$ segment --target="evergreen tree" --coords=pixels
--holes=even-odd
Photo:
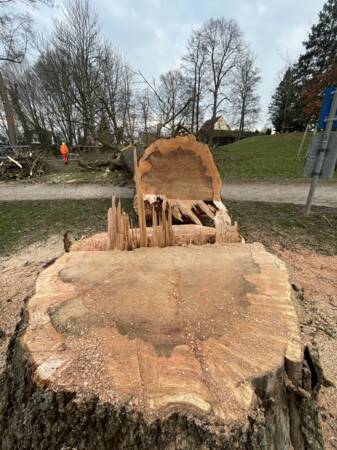
[[[330,70],[337,64],[337,0],[328,0],[324,5],[322,10],[319,14],[319,19],[317,24],[313,25],[307,41],[303,42],[305,49],[305,53],[300,56],[297,66],[297,75],[302,81],[309,80],[313,78],[317,75]]]
[[[294,68],[290,65],[285,71],[283,76],[274,93],[269,108],[269,116],[276,132],[282,132],[302,130],[305,126],[303,116],[301,109],[301,102],[298,93]]]
[[[337,83],[337,0],[327,0],[319,14],[318,22],[312,26],[307,40],[303,43],[305,50],[293,67],[286,71],[272,98],[269,114],[274,126],[277,131],[296,130],[303,130],[308,122],[317,118],[322,100],[322,95],[325,87]]]
[[[322,95],[325,88],[330,85],[337,83],[337,0],[328,0],[324,5],[319,15],[319,19],[317,24],[313,25],[307,41],[304,42],[305,51],[299,58],[296,68],[296,83],[303,112],[302,116],[304,121],[317,118],[322,100]]]

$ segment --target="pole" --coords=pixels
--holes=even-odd
[[[309,127],[309,122],[306,126],[305,131],[302,138],[300,145],[298,149],[297,156],[298,159],[300,155],[306,138]]]
[[[305,208],[304,215],[307,216],[309,215],[311,210],[312,202],[315,192],[322,168],[327,150],[332,129],[333,123],[336,119],[337,101],[337,87],[334,92],[332,103],[324,132],[321,148],[319,150],[318,157],[317,157],[313,174],[311,184]]]

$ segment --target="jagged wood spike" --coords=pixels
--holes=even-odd
[[[158,247],[158,233],[157,218],[157,214],[155,209],[155,205],[153,205],[152,216],[152,246],[154,247]]]
[[[135,183],[136,187],[137,205],[137,210],[139,223],[140,237],[140,246],[143,247],[147,246],[146,222],[145,217],[145,211],[143,197],[142,192],[140,188],[140,181],[139,170],[137,160],[137,152],[135,147],[134,152],[134,163]]]
[[[169,201],[169,203],[171,207],[172,214],[177,221],[183,222],[183,218],[180,210],[176,204],[177,203],[173,203],[173,201]]]
[[[116,244],[116,199],[114,195],[112,198],[111,219],[112,226],[111,231],[112,249],[115,248]]]
[[[111,231],[112,225],[111,220],[112,222],[111,213],[111,208],[109,208],[108,211],[107,215],[108,223],[108,228],[107,235],[108,233],[107,246],[107,250],[111,250],[112,246],[112,235]]]
[[[163,207],[161,211],[162,225],[162,230],[163,242],[163,246],[164,248],[167,244],[166,239],[166,215],[164,210]]]
[[[209,206],[203,201],[197,201],[196,204],[208,217],[213,220],[215,216],[215,214]]]
[[[192,221],[193,222],[198,225],[202,225],[202,224],[198,217],[193,213],[192,208],[193,202],[189,201],[181,200],[177,200],[177,205],[182,213],[184,215],[190,218]]]
[[[168,217],[169,231],[170,241],[170,245],[174,245],[175,243],[174,234],[172,226],[172,210],[170,204],[168,204]]]

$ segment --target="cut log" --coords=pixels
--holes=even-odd
[[[212,244],[216,242],[216,229],[212,227],[193,225],[195,224],[183,224],[179,225],[173,225],[172,229],[174,237],[174,245],[181,246],[193,244],[197,245]],[[94,235],[74,242],[71,247],[71,251],[104,251],[112,248],[109,239],[109,233],[98,233]],[[140,233],[139,228],[131,229],[134,233],[133,240],[139,244],[140,240]],[[153,241],[153,227],[147,227],[147,237],[150,243]],[[134,245],[133,248],[139,247],[139,245]],[[160,246],[152,244],[148,246]]]
[[[139,162],[137,180],[137,195],[135,203],[138,211],[138,196],[142,196],[145,206],[146,218],[151,221],[153,208],[160,209],[162,204],[169,205],[173,218],[179,222],[192,223],[202,225],[205,220],[213,220],[217,229],[217,242],[241,242],[237,226],[232,226],[230,217],[226,208],[221,201],[221,179],[213,158],[208,146],[197,141],[193,135],[187,135],[169,139],[158,139],[147,148]]]
[[[2,449],[144,449],[169,450],[244,449],[257,450],[263,448],[277,450],[315,448],[306,445],[306,432],[315,419],[315,411],[308,394],[306,414],[301,416],[301,391],[295,388],[300,385],[303,353],[285,265],[259,245],[215,246],[190,247],[143,248],[130,252],[114,251],[72,252],[65,254],[38,276],[35,295],[28,301],[17,335],[13,340],[8,355],[8,368],[0,383],[0,422]],[[295,389],[289,393],[287,386]]]
[[[150,145],[145,151],[139,162],[139,168],[141,184],[141,190],[144,196],[150,195],[163,196],[169,199],[190,200],[199,200],[208,201],[221,200],[221,179],[208,146],[197,141],[193,135],[181,136],[170,139],[159,139]]]

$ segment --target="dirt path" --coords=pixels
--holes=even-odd
[[[95,198],[107,198],[113,195],[124,198],[131,198],[133,195],[133,187],[121,187],[108,184],[28,184],[0,183],[0,201],[29,200],[72,199]],[[262,182],[248,182],[244,183],[225,183],[222,189],[222,195],[224,199],[232,200],[263,201],[267,202],[284,203],[304,204],[308,193],[309,185],[296,183],[284,184],[277,184]],[[337,184],[323,184],[318,187],[314,200],[314,205],[333,207],[337,207]]]

